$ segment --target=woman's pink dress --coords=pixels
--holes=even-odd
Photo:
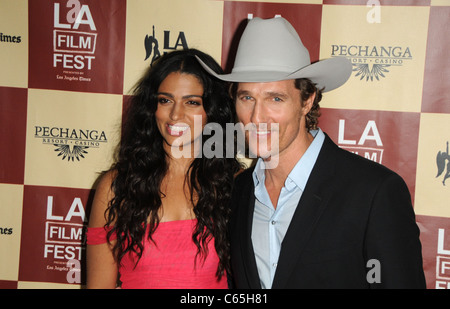
[[[177,221],[161,222],[152,236],[157,245],[145,238],[143,254],[135,269],[136,254],[128,254],[122,260],[123,267],[119,267],[121,287],[125,289],[195,289],[227,289],[227,284],[226,274],[218,281],[215,275],[219,261],[214,245],[213,238],[208,244],[208,254],[205,260],[199,257],[196,260],[197,248],[192,240],[192,233],[197,221],[194,219]],[[97,228],[88,228],[87,235],[87,245],[105,244],[107,231],[102,227]]]

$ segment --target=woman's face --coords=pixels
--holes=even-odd
[[[168,75],[159,86],[157,97],[157,109],[155,115],[158,128],[164,140],[164,146],[167,154],[178,157],[173,153],[182,150],[185,155],[188,154],[193,156],[198,147],[201,147],[201,143],[195,143],[201,136],[203,128],[208,120],[203,105],[203,86],[196,76],[184,73],[174,72]]]

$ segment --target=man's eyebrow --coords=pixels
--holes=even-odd
[[[288,95],[287,94],[282,92],[269,91],[264,93],[266,97],[279,97],[284,99],[288,97]]]
[[[244,95],[248,95],[251,94],[249,91],[245,90],[238,90],[236,94],[238,96]]]
[[[263,92],[263,95],[268,98],[278,97],[284,99],[288,98],[289,97],[288,94],[284,93],[285,92],[271,91],[265,91],[267,92]],[[247,90],[238,90],[236,94],[238,96],[247,95],[252,96],[252,92]]]

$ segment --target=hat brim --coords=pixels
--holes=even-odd
[[[218,74],[207,66],[200,58],[196,56],[198,61],[207,72],[212,75],[221,80],[231,82],[270,82],[302,78],[307,78],[318,85],[316,86],[324,92],[330,91],[339,87],[345,83],[350,77],[352,70],[351,62],[346,57],[338,57],[326,59],[309,65],[293,72],[265,71],[246,71],[238,72],[234,71],[228,74]]]

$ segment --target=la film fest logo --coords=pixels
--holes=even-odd
[[[0,33],[0,42],[8,43],[12,43],[17,44],[22,42],[22,37],[17,35],[6,34],[4,33]]]
[[[442,184],[445,186],[445,183],[446,179],[450,178],[450,158],[449,147],[449,143],[447,140],[446,147],[446,151],[440,151],[437,153],[436,160],[437,169],[438,169],[437,173],[436,178],[441,176],[443,174]]]
[[[97,40],[97,29],[88,5],[81,5],[79,0],[68,0],[66,6],[70,10],[65,14],[61,13],[68,10],[61,8],[59,3],[54,3],[54,19],[53,42],[53,68],[61,68],[61,73],[56,75],[56,79],[63,80],[86,82],[90,82],[91,78],[83,76],[86,70],[91,70],[95,59],[95,52]],[[90,31],[80,31],[80,26],[85,30]]]
[[[339,146],[342,148],[359,155],[375,162],[382,164],[383,154],[384,150],[383,145],[375,120],[369,120],[364,128],[361,132],[361,137],[357,140],[350,139],[345,137],[345,119],[339,119],[338,142]],[[367,141],[374,141],[376,146],[372,147],[365,146]]]
[[[171,42],[171,32],[167,30],[164,30],[162,39],[160,39],[156,36],[155,31],[155,27],[153,24],[151,36],[148,34],[145,36],[144,43],[146,54],[144,61],[150,58],[150,66],[159,58],[162,56],[161,51],[164,53],[175,50],[179,48],[186,49],[188,48],[188,46],[185,34],[183,31],[178,32],[175,42]]]
[[[54,146],[54,150],[57,156],[63,160],[72,161],[84,159],[88,153],[88,149],[93,148],[99,148],[103,145],[108,142],[107,137],[105,132],[101,130],[91,129],[79,129],[55,127],[43,126],[34,126],[34,137],[42,140],[43,144]]]
[[[82,202],[79,197],[75,197],[72,202],[66,214],[58,213],[54,210],[54,201],[53,196],[47,196],[47,206],[45,228],[44,259],[52,261],[47,264],[46,269],[50,271],[60,271],[67,272],[66,278],[68,283],[81,283],[81,265],[80,261],[84,253],[85,247],[85,225],[86,219],[85,210]]]
[[[0,235],[12,235],[13,233],[13,228],[5,227],[0,227]]]
[[[445,248],[445,229],[440,228],[438,231],[438,240],[436,262],[436,276],[435,289],[450,289],[450,248]]]

